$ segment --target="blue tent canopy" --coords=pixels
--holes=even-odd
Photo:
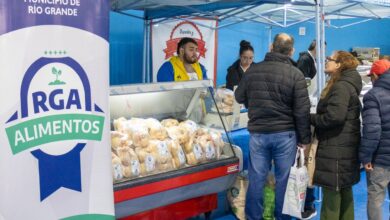
[[[113,11],[126,14],[125,11],[131,9],[144,11],[144,15],[141,19],[158,21],[185,17],[189,18],[194,17],[214,18],[220,20],[228,20],[234,22],[252,21],[274,26],[286,27],[310,20],[314,20],[315,16],[315,10],[316,0],[111,0],[111,7]],[[323,5],[325,18],[326,20],[348,18],[377,19],[389,18],[390,14],[390,0],[326,0]]]
[[[227,9],[238,9],[242,8],[246,6],[257,6],[267,4],[281,4],[279,5],[289,4],[293,3],[295,5],[312,6],[315,4],[313,0],[307,1],[281,0],[202,0],[204,1],[194,0],[185,1],[181,0],[173,1],[168,0],[164,1],[138,0],[111,0],[111,6],[112,10],[117,11],[123,11],[131,9],[139,10],[143,10],[145,15],[144,18],[148,20],[153,19],[172,17],[176,16],[189,15],[201,13],[210,14],[209,12],[213,12],[222,10]]]

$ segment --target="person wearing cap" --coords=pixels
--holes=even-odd
[[[385,59],[374,61],[369,74],[373,83],[373,88],[365,94],[363,99],[364,107],[362,112],[363,122],[363,131],[360,148],[359,149],[359,158],[365,169],[367,174],[368,199],[367,208],[368,220],[382,220],[382,207],[386,193],[386,188],[389,188],[390,178],[390,69],[390,62]]]

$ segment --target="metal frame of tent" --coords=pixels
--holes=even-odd
[[[144,30],[143,73],[143,82],[150,82],[150,36],[150,27],[152,18],[154,25],[174,20],[187,20],[196,17],[212,18],[221,21],[225,21],[230,22],[216,27],[219,29],[247,21],[285,28],[304,22],[311,22],[315,21],[316,28],[317,50],[317,68],[318,72],[324,72],[325,52],[324,46],[325,38],[325,26],[327,25],[332,28],[343,28],[369,21],[375,19],[383,19],[390,18],[390,0],[325,0],[304,0],[163,0],[110,0],[112,11],[141,19],[145,21]],[[344,19],[346,18],[359,18],[363,20],[353,22],[340,26],[329,24],[325,24],[327,20],[338,19]],[[324,74],[318,74],[317,81],[317,94],[320,94],[325,84],[325,78]],[[133,15],[125,11],[131,9],[144,11],[143,17]],[[202,25],[208,28],[214,29],[215,28]]]

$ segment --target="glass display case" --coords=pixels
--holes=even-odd
[[[248,116],[247,109],[241,104],[237,103],[234,96],[234,92],[228,89],[224,88],[217,88],[214,93],[214,98],[216,105],[218,109],[212,107],[210,113],[209,111],[204,120],[207,126],[213,127],[215,123],[216,124],[220,123],[220,115],[224,123],[226,131],[232,131],[241,129],[247,127],[248,120]]]
[[[127,85],[111,87],[110,92],[111,138],[112,162],[116,208],[116,217],[123,217],[165,205],[200,196],[225,190],[232,184],[237,173],[239,160],[236,156],[226,131],[226,123],[220,113],[215,100],[211,80]],[[139,206],[146,202],[149,206]]]

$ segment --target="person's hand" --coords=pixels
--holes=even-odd
[[[308,148],[309,148],[309,144],[298,144],[299,149],[300,148],[303,148],[304,150]]]
[[[373,166],[371,162],[366,164],[365,163],[364,167],[366,171],[367,172],[371,172],[373,170]]]

